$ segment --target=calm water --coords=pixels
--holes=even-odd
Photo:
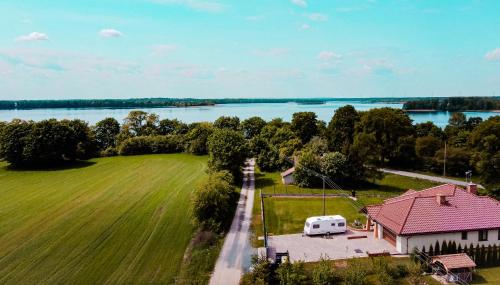
[[[241,120],[254,116],[259,116],[266,120],[277,118],[281,118],[288,121],[291,120],[293,113],[303,111],[311,111],[316,113],[319,119],[329,122],[336,109],[350,103],[358,110],[368,110],[374,108],[387,107],[402,108],[402,104],[369,103],[349,102],[330,102],[320,105],[304,105],[293,103],[270,103],[248,104],[227,104],[203,107],[171,108],[146,108],[141,110],[158,114],[162,118],[176,118],[187,123],[202,121],[213,121],[221,116],[238,116]],[[0,121],[9,121],[15,118],[37,121],[50,118],[65,119],[82,119],[92,124],[106,117],[115,117],[120,123],[127,115],[131,109],[36,109],[34,110],[0,110]],[[441,127],[446,126],[450,114],[447,112],[427,112],[425,113],[411,113],[410,116],[416,123],[430,121]],[[468,118],[470,116],[480,117],[486,119],[491,116],[500,115],[500,113],[490,112],[465,112]]]

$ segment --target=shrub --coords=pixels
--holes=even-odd
[[[366,277],[368,274],[368,270],[359,260],[355,259],[352,259],[348,261],[348,265],[345,271],[344,272],[344,284],[347,285],[363,285],[365,282]]]
[[[119,151],[120,155],[129,155],[148,154],[171,153],[180,152],[183,150],[182,145],[182,137],[175,135],[169,135],[167,136],[143,136],[133,137],[126,139],[120,144]]]
[[[338,281],[339,281],[332,266],[326,259],[322,258],[318,264],[313,268],[312,275],[312,281],[314,285],[330,285],[334,284]]]
[[[196,223],[200,225],[202,228],[218,232],[222,230],[229,225],[233,212],[234,206],[237,196],[235,189],[231,184],[232,176],[227,172],[218,172],[212,174],[203,182],[197,188],[193,196],[191,206],[191,210]]]
[[[273,277],[272,265],[266,258],[254,256],[252,258],[252,270],[244,275],[241,282],[242,285],[264,285],[272,283]]]
[[[104,157],[108,157],[117,156],[118,154],[118,150],[116,148],[112,147],[109,147],[102,151],[101,150],[100,156]]]
[[[295,285],[308,284],[308,279],[307,274],[305,270],[303,262],[297,262],[293,263],[287,262],[283,262],[276,271],[279,281],[280,285]]]

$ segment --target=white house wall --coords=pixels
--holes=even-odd
[[[498,238],[498,230],[497,229],[493,230],[489,230],[488,237],[488,241],[478,241],[478,231],[472,231],[468,232],[468,236],[467,240],[462,240],[461,236],[461,232],[451,233],[436,234],[422,235],[417,235],[408,237],[404,236],[397,236],[396,246],[396,250],[401,253],[408,253],[412,251],[415,247],[421,250],[425,246],[426,250],[429,250],[430,245],[435,246],[436,241],[440,241],[439,242],[440,247],[443,241],[455,241],[457,245],[461,244],[463,249],[466,244],[468,248],[472,243],[475,247],[477,244],[486,246],[495,244],[500,246],[500,241]]]

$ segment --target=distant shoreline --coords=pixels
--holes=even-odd
[[[330,102],[339,102],[369,104],[403,104],[402,109],[408,112],[437,112],[446,110],[426,108],[425,102],[432,100],[448,100],[447,98],[429,97],[411,97],[406,98],[398,97],[353,98],[345,98],[224,98],[216,99],[180,98],[142,98],[120,99],[79,99],[57,100],[0,100],[0,110],[24,110],[47,109],[124,109],[147,108],[163,108],[208,107],[217,105],[234,104],[253,104],[294,103],[302,105],[321,105]],[[497,108],[491,110],[487,109],[475,110],[470,110],[469,112],[477,111],[480,112],[500,112]],[[486,99],[495,102],[500,101],[500,97],[489,97]],[[463,97],[470,100],[475,98],[467,97]],[[478,98],[478,100],[484,99],[485,97]],[[455,99],[460,97],[452,97]]]
[[[466,110],[454,111],[450,111],[431,109],[410,109],[406,110],[403,110],[410,113],[423,113],[446,112],[451,112],[449,113],[458,112],[487,112],[500,113],[500,110]]]

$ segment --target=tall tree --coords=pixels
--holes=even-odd
[[[199,155],[203,155],[208,153],[208,139],[213,132],[214,129],[211,123],[203,122],[192,125],[190,130],[185,136],[187,147],[186,145],[186,150],[191,153]]]
[[[158,133],[158,134],[163,135],[179,134],[183,134],[187,133],[189,129],[188,128],[187,124],[184,123],[176,119],[164,119],[160,121],[159,120]]]
[[[98,122],[97,122],[93,129],[94,135],[99,148],[104,149],[116,146],[116,138],[120,131],[120,125],[116,119],[112,118],[106,118]]]
[[[350,105],[347,105],[337,109],[328,126],[327,132],[327,136],[329,144],[330,149],[334,151],[339,151],[345,154],[349,153],[349,150],[354,141],[355,129],[356,124],[360,121],[360,117],[358,112],[356,111],[354,107]]]
[[[220,116],[214,123],[214,127],[218,128],[223,129],[239,130],[240,126],[240,120],[238,117]]]
[[[409,137],[414,134],[414,128],[412,124],[412,121],[407,114],[403,110],[390,108],[380,108],[367,111],[362,114],[359,127],[361,132],[367,134],[373,134],[377,145],[380,150],[379,157],[379,164],[394,163],[398,163],[397,159],[399,155],[398,148],[401,138]]]
[[[291,126],[292,131],[295,132],[300,139],[303,144],[307,143],[310,139],[318,134],[318,127],[317,123],[318,123],[316,114],[313,112],[299,112],[293,114]]]
[[[260,134],[261,130],[266,126],[266,121],[259,117],[255,116],[245,120],[241,123],[241,127],[243,131],[246,138],[252,138]]]
[[[247,145],[242,133],[228,129],[216,129],[210,137],[208,141],[209,159],[208,163],[209,167],[213,171],[218,171],[227,170],[237,179],[241,178],[242,174],[241,170],[247,157]]]
[[[153,135],[157,134],[158,123],[159,119],[158,115],[152,113],[150,114],[146,112],[136,110],[138,111],[131,111],[125,119],[122,128],[125,137],[134,136],[140,136]]]

